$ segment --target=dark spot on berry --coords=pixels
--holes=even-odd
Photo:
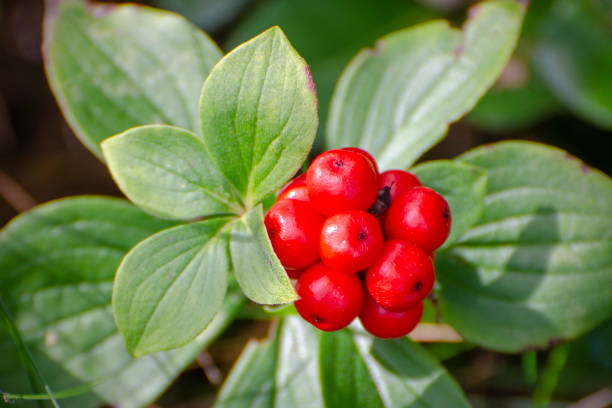
[[[363,240],[367,238],[367,233],[366,233],[362,231],[360,232],[359,232],[358,236],[359,240]]]
[[[270,237],[274,237],[276,234],[276,230],[273,228],[268,231]]]
[[[419,281],[415,283],[413,288],[414,288],[415,291],[420,291],[423,285],[424,284],[420,281]]]
[[[343,167],[343,161],[338,159],[334,160],[332,164],[334,166],[332,167],[341,168]]]
[[[318,316],[314,316],[313,319],[315,323],[322,323],[323,321],[323,319],[322,318]]]
[[[448,207],[445,207],[443,210],[443,216],[445,220],[448,220],[450,216],[450,212]]]

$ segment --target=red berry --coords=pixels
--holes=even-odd
[[[293,269],[285,268],[285,270],[289,278],[294,279],[298,279],[304,271],[304,269]]]
[[[322,261],[330,267],[346,273],[356,273],[369,267],[378,259],[383,245],[383,235],[380,225],[374,216],[364,211],[358,210],[351,210],[336,214],[326,219],[321,230],[319,250]]]
[[[359,313],[362,307],[363,297],[360,280],[357,275],[340,273],[319,262],[306,270],[297,281],[296,288],[299,298],[295,303],[296,309],[304,319],[319,329],[326,331],[338,330],[348,325]]]
[[[292,199],[300,201],[309,201],[308,197],[308,193],[306,185],[306,173],[303,173],[292,180],[278,193],[277,201],[285,199]]]
[[[317,210],[326,215],[331,215],[338,212],[351,209],[366,210],[373,204],[376,198],[378,189],[378,176],[366,157],[361,154],[345,150],[330,150],[319,155],[311,164],[307,172],[307,185],[310,202]]]
[[[341,150],[353,151],[351,152],[353,152],[361,154],[367,158],[372,166],[375,170],[378,175],[378,167],[376,162],[374,158],[370,153],[363,149],[355,147],[346,147]]]
[[[394,338],[404,336],[413,330],[419,322],[423,313],[423,303],[419,302],[414,306],[403,312],[394,312],[387,310],[373,300],[370,295],[365,290],[362,309],[359,315],[359,318],[364,328],[373,335],[380,338]]]
[[[366,271],[366,282],[368,291],[375,301],[388,310],[396,312],[405,311],[423,300],[432,290],[435,278],[434,267],[429,254],[412,243],[398,240],[385,241],[380,259]]]
[[[450,232],[451,222],[451,214],[447,201],[439,194],[428,187],[415,187],[402,194],[392,201],[386,216],[384,227],[386,235],[391,239],[400,239],[412,242],[416,244],[427,251],[432,252],[443,244]]]
[[[270,209],[265,218],[265,225],[274,250],[281,262],[286,268],[299,269],[310,265],[319,260],[318,245],[321,228],[324,220],[323,216],[313,209],[305,202],[294,200],[282,200],[276,202]]]
[[[406,171],[400,170],[389,170],[380,174],[380,179],[379,190],[389,186],[389,194],[391,202],[400,195],[413,187],[421,186],[422,185],[416,176]]]

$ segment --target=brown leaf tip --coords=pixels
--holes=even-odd
[[[305,73],[307,77],[307,87],[314,93],[316,93],[316,85],[313,80],[311,72],[308,65],[306,65],[305,68]]]
[[[366,48],[365,51],[367,54],[375,56],[379,54],[384,50],[385,46],[383,41],[382,40],[378,40],[375,44],[374,48]]]
[[[94,4],[89,4],[88,9],[92,16],[96,18],[100,18],[104,17],[112,12],[117,6],[116,4],[104,4],[96,3]]]
[[[516,0],[517,2],[518,3],[525,7],[526,9],[529,6],[530,2],[530,0]]]
[[[591,170],[589,166],[584,163],[581,163],[581,170],[583,174],[586,174],[590,172]]]

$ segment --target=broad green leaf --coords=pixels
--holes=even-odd
[[[359,356],[364,362],[377,389],[384,406],[389,408],[398,406],[407,407],[436,407],[451,406],[457,408],[462,408],[470,406],[460,388],[454,380],[438,362],[421,346],[406,339],[387,340],[375,339],[369,336],[355,335],[354,342],[359,352]]]
[[[488,173],[488,186],[483,215],[473,227],[448,251],[440,253],[436,258],[437,275],[442,286],[440,294],[443,315],[467,340],[494,350],[514,352],[535,347],[545,347],[562,339],[573,338],[594,327],[612,314],[612,181],[606,176],[560,150],[542,145],[524,142],[507,142],[482,147],[460,156],[458,160],[486,169]]]
[[[444,196],[448,203],[451,210],[452,219],[451,232],[443,247],[447,247],[458,239],[481,217],[484,206],[484,198],[487,186],[487,171],[471,165],[444,160],[426,162],[410,170],[420,179],[424,185],[432,188]]]
[[[603,11],[598,9],[595,3],[585,0],[557,0],[552,5],[549,12],[538,27],[533,59],[541,77],[560,100],[572,111],[602,128],[612,129],[612,76],[609,71],[612,66],[612,23]],[[609,8],[606,13],[609,17]]]
[[[246,213],[242,218],[233,224],[230,237],[230,248],[232,264],[237,280],[246,296],[255,302],[265,304],[277,304],[288,303],[296,300],[297,296],[285,271],[275,254],[271,245],[264,223],[262,207],[260,205]]]
[[[408,167],[422,154],[443,138],[450,124],[468,112],[495,80],[507,62],[517,41],[525,8],[518,0],[490,0],[474,6],[469,13],[470,17],[462,30],[453,29],[444,21],[436,21],[393,33],[380,39],[375,48],[361,51],[348,66],[339,81],[332,101],[327,128],[327,147],[358,146],[367,150],[377,158],[382,169]]]
[[[364,361],[360,358],[356,358],[358,352],[353,337],[349,331],[343,330],[336,333],[321,333],[319,360],[322,391],[326,406],[331,407],[347,406],[356,407],[382,408],[383,404]]]
[[[334,408],[340,406],[380,407],[470,407],[458,386],[442,366],[420,346],[406,339],[390,340],[375,339],[357,327],[352,331],[345,330],[331,333],[321,333],[296,315],[284,319],[274,338],[262,343],[249,345],[230,374],[221,391],[216,407],[252,407],[325,407]]]
[[[96,197],[80,197],[60,200],[40,206],[12,220],[0,233],[0,294],[5,299],[18,327],[36,362],[54,392],[58,392],[75,387],[91,388],[92,392],[59,401],[63,408],[99,406],[105,403],[127,407],[142,407],[153,401],[195,357],[201,349],[211,342],[226,326],[243,302],[240,293],[229,295],[221,311],[207,329],[194,341],[180,349],[153,354],[136,360],[130,356],[114,322],[110,300],[115,271],[126,252],[139,241],[161,229],[171,227],[173,223],[151,217],[124,200]],[[4,325],[0,325],[0,381],[4,392],[31,393],[28,380],[23,374],[14,343],[7,337]],[[20,401],[19,406],[38,406],[35,402]]]
[[[110,171],[118,185],[128,198],[143,209],[155,215],[167,218],[187,219],[226,213],[242,213],[241,205],[227,181],[212,163],[201,140],[194,134],[186,130],[165,125],[150,125],[134,128],[105,140],[101,146]]]
[[[228,38],[224,43],[226,49],[230,49],[251,38],[271,26],[277,25],[282,27],[292,44],[308,62],[317,88],[320,123],[326,123],[329,104],[334,86],[342,71],[354,54],[383,35],[436,17],[436,14],[426,7],[413,1],[381,0],[374,1],[368,0],[311,0],[306,2],[302,0],[268,0],[253,3],[249,10],[233,26]],[[320,151],[323,147],[323,129],[319,129],[318,135],[313,150]]]
[[[304,407],[321,408],[323,404],[318,376],[319,365],[316,358],[318,347],[318,333],[300,318],[294,316],[284,320],[272,338],[260,343],[249,343],[227,379],[219,395],[215,408],[267,407]]]
[[[253,0],[153,0],[153,4],[162,8],[171,10],[188,17],[190,21],[196,24],[207,32],[217,31],[224,28],[228,24],[234,24],[236,18],[245,7],[247,7]]]
[[[135,126],[155,123],[179,126],[199,133],[197,108],[199,93],[204,79],[221,56],[220,50],[205,34],[178,15],[160,10],[136,5],[113,5],[87,2],[83,0],[48,0],[45,17],[43,52],[48,80],[66,119],[80,140],[102,160],[102,153],[98,145],[103,139]]]
[[[227,287],[229,267],[227,233],[224,229],[230,218],[217,218],[179,226],[162,231],[141,242],[129,252],[119,266],[115,279],[112,299],[113,309],[118,328],[122,334],[131,353],[137,357],[153,352],[182,346],[193,340],[211,321],[221,306]]]
[[[224,386],[219,395],[216,407],[238,407],[260,408],[273,406],[273,400],[275,381],[274,376],[278,344],[276,340],[264,343],[259,343],[252,339],[247,345],[232,369],[231,375],[226,380]]]
[[[273,27],[227,54],[214,68],[204,84],[200,101],[200,115],[203,138],[214,162],[241,194],[247,206],[252,208],[294,175],[308,154],[314,139],[318,123],[315,87],[307,65],[292,47],[280,28]]]

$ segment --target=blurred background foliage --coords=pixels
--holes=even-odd
[[[612,170],[612,157],[609,139],[612,134],[612,0],[536,0],[531,3],[516,52],[494,87],[465,119],[452,126],[446,139],[424,156],[422,160],[453,157],[475,146],[504,139],[527,139],[559,146],[609,175]],[[82,194],[120,195],[104,165],[80,144],[64,121],[49,89],[43,70],[40,48],[43,5],[41,0],[0,0],[0,222],[3,226],[9,219],[39,203],[66,196]],[[272,25],[281,26],[294,46],[308,62],[318,89],[321,123],[315,149],[320,151],[329,103],[336,80],[353,55],[361,48],[374,46],[377,38],[392,31],[438,17],[446,18],[453,22],[462,22],[471,1],[456,0],[173,0],[150,0],[142,3],[176,11],[204,29],[226,52]],[[597,391],[600,403],[574,406],[604,406],[601,401],[612,400],[612,324],[610,320],[580,339],[547,351],[516,356],[502,355],[468,345],[431,345],[430,350],[444,362],[476,406],[505,407],[533,406],[532,393],[538,406],[545,406],[552,392],[551,406],[564,406]],[[220,381],[230,368],[248,337],[263,337],[268,329],[266,321],[254,319],[247,309],[242,317],[178,379],[156,404],[161,407],[201,407],[211,405]]]

